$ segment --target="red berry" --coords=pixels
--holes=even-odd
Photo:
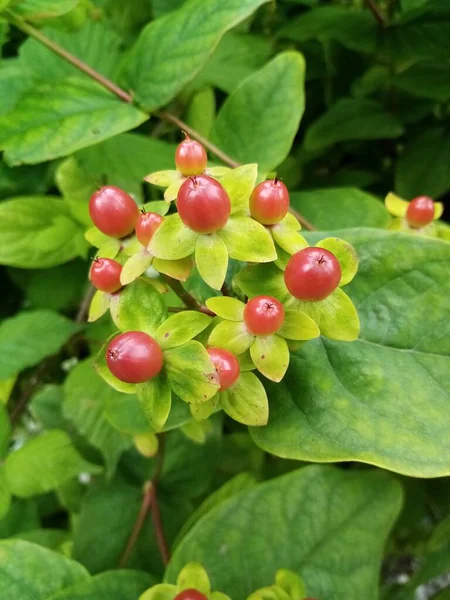
[[[291,257],[287,265],[284,275],[285,284],[292,295],[301,300],[308,301],[318,301],[323,300],[329,296],[337,287],[341,278],[341,268],[339,262],[333,254],[327,250],[316,247],[308,247],[298,252]]]
[[[114,186],[104,186],[90,197],[89,210],[91,218],[95,226],[105,234],[111,237],[120,238],[124,237],[133,232],[139,212],[136,204],[132,198],[124,191]]]
[[[284,183],[277,179],[264,181],[257,185],[250,196],[250,211],[253,218],[264,225],[272,225],[281,221],[287,214],[289,207],[289,193]]]
[[[121,289],[122,285],[120,281],[120,277],[122,269],[122,265],[114,260],[106,258],[95,258],[90,269],[89,278],[96,289],[109,293],[114,293]]]
[[[218,181],[206,175],[202,175],[189,178],[180,187],[177,198],[177,208],[181,219],[185,225],[194,231],[203,234],[212,233],[224,227],[228,220],[231,209],[230,201],[226,191]]]
[[[434,202],[430,197],[424,196],[418,196],[409,203],[406,214],[406,219],[410,227],[417,228],[422,228],[434,220]]]
[[[285,313],[283,305],[275,298],[268,296],[258,296],[248,301],[244,310],[244,321],[249,331],[255,335],[271,335],[280,329],[284,321]]]
[[[157,213],[149,212],[144,213],[139,215],[136,225],[136,235],[138,240],[142,245],[147,246],[153,236],[155,232],[165,219]]]
[[[196,590],[192,588],[191,589],[187,589],[181,592],[175,596],[174,600],[207,600],[207,597],[203,594],[197,590]]]
[[[218,374],[219,378],[220,387],[219,391],[223,391],[235,384],[239,377],[240,373],[240,364],[236,357],[228,351],[220,348],[211,347],[206,349],[210,356]]]
[[[185,133],[186,139],[178,145],[175,155],[175,161],[177,169],[185,176],[190,176],[203,173],[207,165],[207,155],[203,146],[198,142],[190,138],[188,134]]]
[[[162,350],[156,341],[150,336],[143,332],[132,331],[118,335],[110,343],[106,351],[106,359],[109,370],[120,380],[129,383],[141,383],[149,380],[155,376],[161,371],[164,360]]]

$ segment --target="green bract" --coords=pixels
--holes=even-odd
[[[403,199],[399,196],[391,192],[387,194],[385,201],[385,206],[389,213],[394,217],[388,225],[388,229],[394,231],[401,231],[418,235],[423,235],[429,237],[441,237],[439,234],[438,223],[433,223],[442,217],[444,210],[444,205],[440,202],[435,202],[435,207],[434,218],[432,222],[425,226],[420,228],[413,228],[408,225],[406,218],[406,214],[409,202]]]
[[[250,297],[261,295],[270,295],[282,302],[287,310],[293,309],[302,313],[315,322],[321,334],[331,339],[346,341],[352,341],[358,338],[360,328],[358,315],[355,306],[347,295],[342,291],[341,286],[345,285],[351,281],[355,275],[358,267],[358,260],[354,248],[346,242],[338,238],[327,238],[316,243],[316,247],[323,247],[333,253],[340,262],[342,275],[339,287],[323,301],[311,302],[300,301],[290,294],[284,282],[284,275],[282,271],[271,265],[265,268],[261,265],[249,266],[240,272],[236,279],[239,288]],[[294,339],[312,339],[314,336]]]
[[[173,600],[182,590],[194,589],[204,595],[209,600],[231,600],[228,596],[220,592],[211,590],[211,585],[210,580],[206,571],[202,565],[198,563],[191,562],[184,566],[178,575],[176,584],[159,584],[145,591],[139,598],[139,600]]]

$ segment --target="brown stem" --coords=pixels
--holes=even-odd
[[[197,302],[197,301],[188,291],[184,289],[180,282],[168,276],[163,276],[165,281],[176,295],[181,299],[188,309],[195,310],[202,312],[209,315],[216,315],[206,307]],[[171,310],[168,312],[179,312],[177,311]]]
[[[299,222],[305,229],[311,231],[315,231],[316,227],[305,218],[301,213],[296,210],[292,208],[289,209],[291,213]]]
[[[28,381],[27,384],[18,400],[14,406],[10,413],[10,420],[12,425],[16,424],[19,419],[26,408],[31,398],[42,382],[43,375],[53,367],[55,357],[52,356],[42,362]]]
[[[225,281],[224,284],[222,286],[221,291],[223,296],[232,296],[231,291]]]
[[[161,516],[157,496],[157,487],[159,483],[164,462],[165,437],[162,433],[159,437],[159,445],[158,452],[156,456],[156,464],[154,473],[150,481],[147,481],[144,486],[144,491],[140,509],[127,544],[119,560],[118,567],[121,568],[127,564],[129,559],[136,544],[151,508],[155,537],[164,567],[169,563],[170,556],[164,533]]]
[[[173,114],[163,111],[155,113],[157,117],[171,123],[182,130],[189,132],[190,136],[194,138],[202,144],[225,164],[232,168],[236,168],[240,166],[240,163],[236,161],[198,132],[192,129],[185,123]]]
[[[378,6],[376,5],[375,0],[366,0],[366,3],[368,8],[374,17],[377,22],[381,27],[385,27],[387,23],[385,17]]]
[[[81,323],[85,322],[89,309],[91,303],[96,290],[92,284],[90,284],[80,304],[75,320],[76,323]]]

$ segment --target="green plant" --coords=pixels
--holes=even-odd
[[[0,598],[51,600],[407,600],[447,598],[450,563],[448,434],[450,233],[446,203],[450,189],[448,122],[449,5],[438,0],[0,0],[0,278],[4,292],[0,298]]]

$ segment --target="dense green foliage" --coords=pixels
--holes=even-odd
[[[450,313],[450,232],[443,207],[450,191],[450,1],[435,0],[0,0],[0,282],[0,597],[10,600],[174,600],[181,591],[194,587],[206,600],[384,600],[449,599],[450,539]],[[215,233],[192,231],[173,202],[186,179],[174,166],[175,149],[182,138],[180,128],[190,129],[208,150],[207,174],[220,182],[230,200],[230,216]],[[121,187],[144,209],[165,218],[146,248],[133,236],[118,241],[93,227],[88,208],[90,196],[103,185]],[[283,274],[292,254],[317,245],[337,257],[342,272],[338,287],[322,301],[295,300]],[[124,382],[112,375],[105,350],[113,335],[133,330],[153,336],[165,360],[156,377],[141,383]],[[269,228],[248,212],[253,187],[276,173],[289,189],[292,212]],[[260,336],[247,328],[244,302],[257,295],[269,295],[283,304],[286,319],[275,334]],[[87,279],[92,257],[117,259],[123,267],[120,293],[94,292]],[[219,391],[218,376],[206,348],[210,344],[237,354],[241,373],[231,388]],[[421,194],[434,198],[434,220],[422,228],[409,227],[408,202]]]

